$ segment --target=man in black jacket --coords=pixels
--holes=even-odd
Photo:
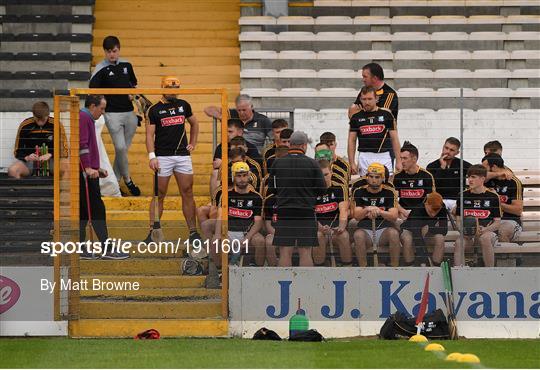
[[[269,190],[276,194],[277,220],[273,245],[280,247],[279,267],[286,267],[291,266],[294,247],[298,247],[298,251],[300,259],[300,266],[313,266],[311,247],[318,246],[317,235],[318,226],[315,214],[316,197],[326,193],[326,184],[321,170],[316,161],[306,156],[308,137],[304,132],[295,132],[291,135],[289,155],[275,161],[270,170]]]

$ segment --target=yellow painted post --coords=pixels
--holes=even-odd
[[[54,121],[53,144],[55,149],[53,155],[54,170],[53,177],[54,204],[53,219],[54,241],[60,241],[60,178],[59,180],[60,173],[59,169],[60,165],[60,124],[60,96],[54,96]],[[54,293],[54,321],[60,321],[60,293],[59,289],[60,281],[60,256],[58,255],[54,257],[54,280],[55,284]]]
[[[70,104],[70,165],[70,185],[71,207],[71,218],[72,230],[78,230],[80,224],[79,219],[79,176],[80,172],[79,157],[79,99],[71,99]],[[69,313],[70,317],[78,317],[79,307],[79,290],[71,290],[69,293]],[[70,270],[69,277],[74,281],[80,280],[79,261],[79,254],[70,254]]]
[[[221,224],[222,228],[222,240],[228,238],[228,157],[228,133],[227,125],[229,113],[228,106],[228,99],[226,90],[223,90],[221,96],[221,108],[222,112],[221,127],[222,160],[221,165],[222,170],[221,174],[222,190],[221,194],[222,218]],[[223,253],[223,250],[221,254],[222,262],[222,317],[227,320],[228,317],[228,253]]]

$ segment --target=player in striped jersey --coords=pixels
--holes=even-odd
[[[514,242],[518,240],[522,230],[521,216],[523,212],[523,189],[521,181],[515,176],[510,179],[506,179],[506,169],[503,158],[499,155],[491,152],[482,159],[482,165],[489,171],[499,175],[485,183],[485,185],[496,192],[499,196],[500,203],[502,211],[501,225],[500,225],[498,234],[500,242]]]

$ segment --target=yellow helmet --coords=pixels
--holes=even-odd
[[[161,87],[164,88],[179,88],[180,86],[180,81],[178,77],[176,76],[163,76],[161,80]]]
[[[373,162],[375,163],[371,163],[367,170],[367,173],[370,174],[370,173],[377,174],[381,175],[382,178],[385,178],[385,169],[384,165],[380,164],[381,163]]]
[[[245,162],[235,162],[237,163],[233,163],[232,166],[231,171],[233,176],[236,176],[237,173],[245,172],[249,172],[250,170],[248,164]]]

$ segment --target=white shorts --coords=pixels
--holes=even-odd
[[[457,200],[451,199],[443,199],[443,201],[449,213],[450,212],[451,212],[454,207],[456,206],[457,202]]]
[[[381,164],[387,167],[391,177],[393,174],[393,169],[394,169],[392,160],[389,152],[376,153],[368,152],[358,152],[357,157],[357,163],[359,167],[359,172],[360,176],[365,176],[368,168],[370,164],[376,162]]]
[[[522,227],[517,221],[513,220],[501,220],[501,226],[507,224],[512,225],[513,229],[513,233],[510,239],[511,242],[516,242],[519,238],[523,229],[522,228]]]
[[[376,244],[378,247],[380,244],[380,240],[382,235],[387,228],[386,226],[385,228],[377,229],[375,233],[375,242],[373,239],[373,234],[371,229],[361,229],[367,234],[371,241],[373,246]]]
[[[191,156],[158,156],[157,158],[159,162],[160,170],[157,176],[163,177],[167,177],[171,176],[173,172],[177,172],[177,173],[190,175],[194,173],[193,172]]]

